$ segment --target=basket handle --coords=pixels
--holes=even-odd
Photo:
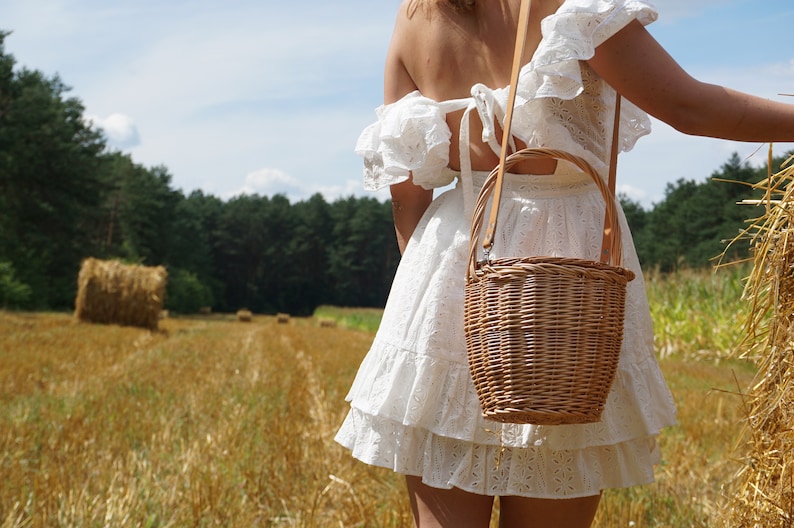
[[[604,181],[593,167],[584,159],[560,150],[541,148],[526,148],[508,156],[504,162],[504,171],[521,162],[532,159],[553,159],[569,162],[591,177],[598,188],[605,202],[604,244],[608,244],[606,248],[602,248],[601,263],[620,266],[622,262],[622,245],[618,215],[614,192],[609,183]],[[486,209],[491,195],[499,183],[499,167],[497,167],[488,176],[480,192],[473,212],[466,278],[468,282],[476,277],[477,242],[482,231]],[[494,201],[492,208],[492,216],[494,209],[498,209],[498,203]]]

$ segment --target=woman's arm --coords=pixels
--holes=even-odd
[[[742,141],[763,142],[794,142],[794,106],[757,97],[719,86],[698,81],[684,71],[639,22],[634,21],[597,48],[595,56],[588,63],[598,74],[626,98],[648,113],[686,134]]]
[[[398,244],[402,254],[416,226],[433,198],[433,191],[414,185],[411,177],[408,181],[391,186],[392,205],[395,228]],[[404,64],[402,57],[404,46],[411,42],[407,27],[408,17],[406,11],[407,3],[403,3],[394,31],[387,56],[384,77],[384,102],[388,104],[396,101],[417,89],[416,85]]]
[[[433,191],[424,189],[416,185],[409,179],[408,181],[391,186],[392,206],[395,229],[399,248],[402,255],[416,226],[433,199]]]

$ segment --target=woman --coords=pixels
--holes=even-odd
[[[365,186],[371,190],[390,185],[397,238],[403,255],[378,333],[349,393],[351,411],[336,438],[358,459],[405,474],[417,526],[488,527],[494,496],[500,496],[501,526],[590,527],[603,489],[652,482],[654,464],[660,460],[655,438],[663,427],[675,424],[675,408],[654,356],[651,322],[641,271],[625,219],[621,218],[625,265],[638,275],[628,288],[624,339],[618,372],[600,423],[558,426],[506,425],[483,421],[468,371],[463,332],[463,288],[472,203],[487,173],[496,165],[521,0],[407,0],[401,5],[385,67],[385,105],[378,109],[378,121],[364,131],[356,148],[365,160]],[[794,141],[794,108],[695,80],[682,70],[643,27],[657,18],[656,10],[644,0],[533,0],[512,128],[519,146],[556,148],[584,158],[603,176],[607,174],[615,90],[625,98],[620,121],[620,150],[630,150],[638,138],[650,132],[649,114],[688,134],[757,142]],[[522,163],[506,180],[495,252],[500,256],[554,255],[598,259],[604,203],[592,182],[565,163],[545,160]],[[457,186],[433,200],[433,190],[457,179]]]

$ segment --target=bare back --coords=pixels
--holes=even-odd
[[[414,9],[407,0],[402,5],[387,59],[385,82],[385,102],[392,102],[417,89],[425,96],[438,101],[469,97],[472,85],[481,83],[492,88],[504,87],[509,84],[520,5],[520,0],[482,0],[471,12],[457,12],[441,0],[428,0]],[[525,47],[524,62],[528,62],[539,44],[541,36],[540,21],[558,9],[561,0],[532,0],[529,34]],[[474,170],[491,170],[499,160],[488,146],[476,141],[471,141],[472,165]],[[459,169],[459,152],[458,137],[462,112],[448,114],[447,120],[452,132],[452,142],[450,150],[450,168]],[[553,162],[540,162],[520,168],[524,172],[544,173],[553,171]],[[481,137],[481,124],[475,119],[472,123],[471,138]]]

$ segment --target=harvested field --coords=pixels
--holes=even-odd
[[[236,315],[163,319],[158,332],[129,327],[77,324],[70,315],[0,313],[0,528],[42,527],[125,526],[172,527],[192,526],[411,527],[412,523],[402,480],[388,471],[370,468],[354,461],[331,440],[347,409],[342,399],[374,334],[339,326],[331,331],[320,326],[316,319],[292,317],[289,324],[280,324],[277,317],[257,316],[250,323],[238,324]],[[661,363],[680,407],[680,425],[665,432],[660,442],[664,461],[657,471],[658,482],[652,486],[607,492],[598,515],[597,527],[707,527],[722,504],[721,487],[737,471],[731,453],[741,426],[741,399],[730,393],[749,384],[754,372],[745,364],[704,352],[710,348],[705,335],[694,351],[669,349]],[[678,324],[659,320],[655,324]]]

